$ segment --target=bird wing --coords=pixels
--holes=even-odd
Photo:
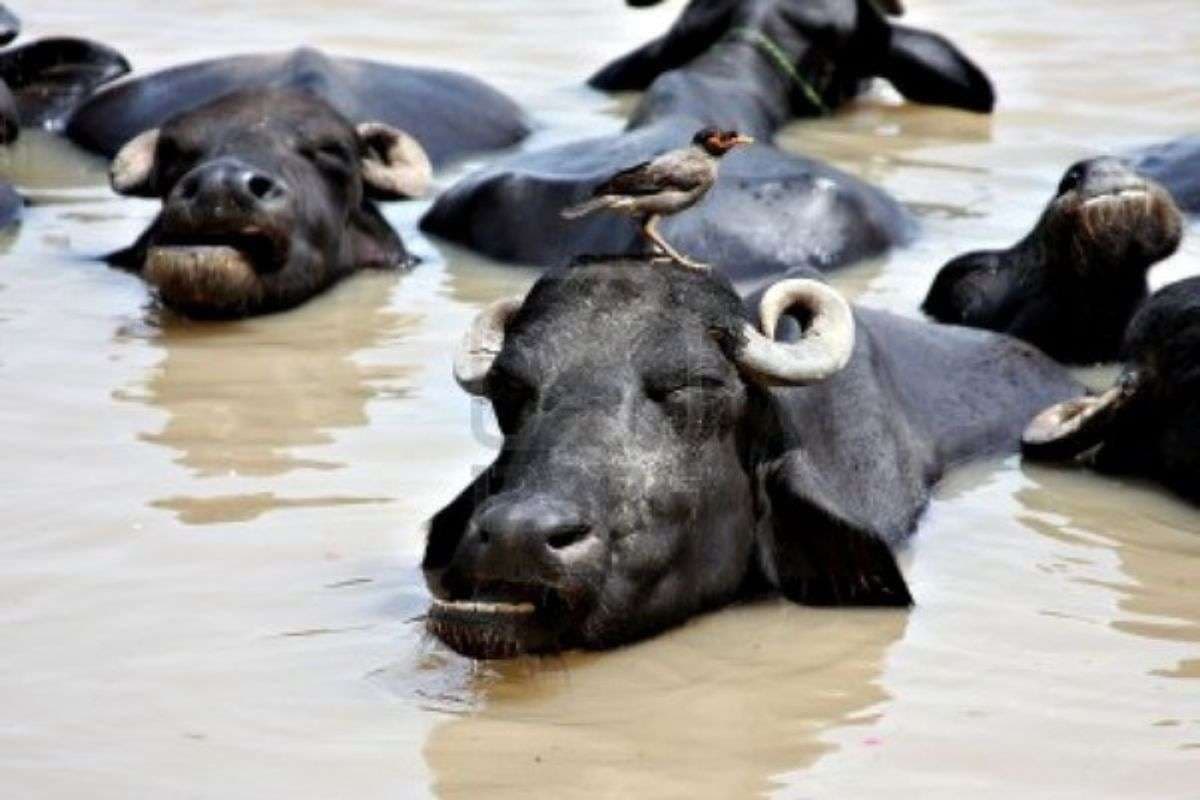
[[[609,195],[624,195],[631,196],[650,195],[665,191],[691,191],[701,187],[708,178],[707,170],[698,167],[687,158],[673,152],[657,159],[644,162],[618,172],[594,190],[594,196]]]

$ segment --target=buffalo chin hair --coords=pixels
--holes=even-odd
[[[252,265],[246,257],[234,248],[218,246],[205,247],[158,247],[149,249],[143,269],[144,278],[155,286],[167,305],[179,305],[197,309],[208,309],[218,313],[236,313],[261,301],[262,285]]]
[[[1170,197],[1165,191],[1156,187],[1147,187],[1145,191],[1129,196],[1117,195],[1083,201],[1061,209],[1059,223],[1054,226],[1064,238],[1064,244],[1073,251],[1070,261],[1082,274],[1096,268],[1124,267],[1131,258],[1141,262],[1137,266],[1147,266],[1172,254],[1179,245],[1182,235],[1182,218]]]

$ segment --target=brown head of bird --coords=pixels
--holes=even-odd
[[[739,145],[747,145],[753,143],[754,139],[750,136],[741,134],[733,130],[726,131],[715,127],[706,127],[697,132],[693,138],[692,143],[702,148],[713,157],[721,157]]]

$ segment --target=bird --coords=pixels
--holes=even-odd
[[[673,248],[656,229],[660,217],[677,213],[693,206],[711,189],[717,179],[719,159],[736,147],[753,143],[754,138],[733,131],[705,126],[694,135],[690,146],[674,150],[616,173],[594,189],[590,200],[564,209],[561,213],[565,219],[576,219],[601,210],[614,212],[641,219],[641,231],[659,250],[681,265],[700,270],[709,269],[706,265],[691,260]]]

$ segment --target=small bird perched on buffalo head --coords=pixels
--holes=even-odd
[[[707,126],[694,135],[691,146],[668,152],[654,159],[620,171],[594,189],[592,199],[564,210],[561,216],[573,220],[599,210],[607,210],[642,219],[642,232],[659,249],[680,264],[697,269],[707,269],[705,265],[692,261],[671,247],[656,230],[659,216],[677,213],[695,205],[711,188],[717,179],[718,160],[736,146],[753,143],[752,137]]]

